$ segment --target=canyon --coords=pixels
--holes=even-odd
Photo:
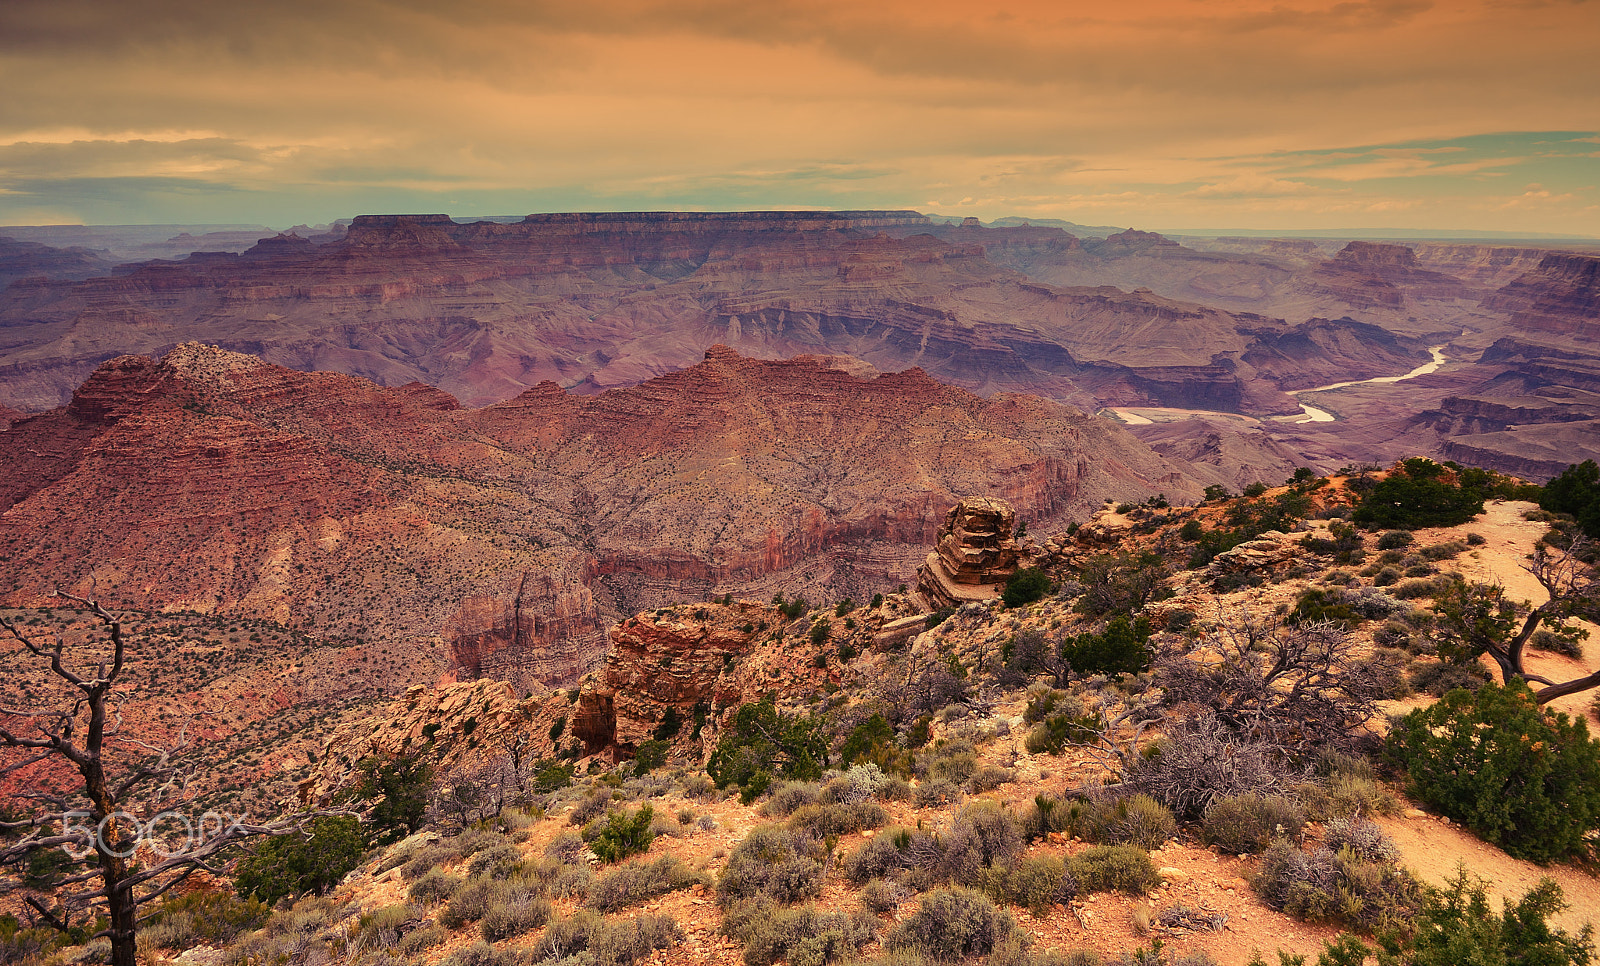
[[[986,493],[1010,502],[1035,528],[1061,527],[1111,498],[1195,498],[1213,475],[1158,455],[1114,423],[1041,398],[1000,393],[986,400],[921,372],[870,373],[856,361],[804,356],[784,361],[753,360],[717,344],[694,366],[629,387],[586,397],[545,382],[492,407],[470,408],[421,383],[387,388],[355,376],[300,372],[212,346],[186,342],[159,359],[123,355],[99,366],[66,406],[20,418],[0,439],[0,582],[9,606],[45,606],[56,587],[122,608],[268,620],[329,641],[391,648],[396,660],[430,662],[449,678],[495,677],[521,688],[571,683],[603,659],[609,625],[641,609],[733,593],[761,598],[779,592],[832,601],[911,581],[948,508],[965,494]]]
[[[216,248],[175,259],[111,264],[138,247],[44,257],[35,241],[0,297],[0,406],[33,413],[63,404],[100,363],[127,353],[161,355],[184,341],[199,340],[302,371],[342,372],[392,387],[423,383],[477,408],[503,402],[547,382],[576,395],[623,388],[694,365],[714,343],[752,358],[849,357],[885,373],[918,367],[936,380],[980,394],[1029,393],[1089,411],[1133,407],[1197,411],[1195,422],[1133,431],[1204,460],[1231,460],[1228,477],[1275,473],[1286,461],[1324,468],[1421,452],[1447,458],[1470,451],[1496,468],[1543,477],[1559,471],[1557,454],[1596,456],[1586,419],[1597,359],[1597,251],[1500,245],[1282,239],[1174,239],[1134,229],[1080,237],[1055,226],[942,222],[912,211],[552,214],[461,224],[443,215],[369,215],[325,231],[281,234],[248,244],[249,231],[172,236]],[[1451,362],[1440,372],[1399,386],[1342,391],[1330,427],[1295,426],[1297,389],[1409,372],[1440,344]],[[1524,398],[1544,400],[1517,408],[1528,421],[1489,430],[1480,407]]]
[[[415,671],[406,680],[502,680],[519,692],[572,684],[602,665],[611,626],[643,610],[726,596],[864,600],[916,577],[951,508],[964,498],[1004,500],[1045,542],[1107,501],[1196,500],[1203,489],[1423,454],[1542,479],[1600,451],[1600,256],[1591,251],[1443,243],[1173,238],[1131,229],[1076,236],[1054,226],[942,222],[911,211],[560,214],[462,224],[442,215],[371,215],[321,233],[176,235],[214,247],[176,260],[126,261],[130,252],[7,241],[0,257],[13,273],[0,304],[0,604],[42,607],[57,587],[128,609],[260,622]]]

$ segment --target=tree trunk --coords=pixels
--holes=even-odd
[[[122,885],[115,879],[116,873],[108,867],[103,878],[106,884],[109,917],[110,921],[109,935],[112,945],[110,966],[137,966],[137,904],[132,889]],[[114,860],[120,866],[122,860]]]

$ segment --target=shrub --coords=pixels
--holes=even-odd
[[[447,901],[464,881],[459,877],[451,875],[436,867],[419,878],[412,884],[407,894],[411,901],[429,905]]]
[[[1412,711],[1391,729],[1386,748],[1392,760],[1406,770],[1408,788],[1421,800],[1519,858],[1543,862],[1588,853],[1585,836],[1600,827],[1600,742],[1590,738],[1584,720],[1548,714],[1538,705],[1526,684],[1516,680],[1508,687],[1485,685],[1475,692],[1451,691],[1431,707]]]
[[[1324,846],[1335,853],[1348,848],[1364,861],[1376,863],[1394,863],[1400,859],[1400,851],[1377,824],[1358,816],[1335,817],[1327,822],[1324,832]]]
[[[1467,549],[1467,544],[1461,541],[1448,541],[1443,543],[1431,545],[1423,548],[1417,553],[1424,559],[1431,562],[1437,562],[1455,557]]]
[[[1040,568],[1020,568],[1008,579],[1002,592],[1002,600],[1008,608],[1020,607],[1043,598],[1051,589],[1050,577]]]
[[[408,881],[415,880],[445,862],[458,857],[458,853],[452,848],[442,845],[431,845],[419,849],[409,854],[405,862],[400,867],[402,877]]]
[[[875,937],[875,922],[867,915],[852,917],[839,912],[823,912],[810,905],[790,909],[770,910],[756,903],[744,903],[727,910],[724,916],[723,932],[745,945],[744,962],[750,966],[767,966],[781,959],[787,959],[790,966],[818,966],[850,956]]]
[[[818,804],[804,806],[793,814],[788,822],[789,828],[804,832],[818,839],[858,832],[864,829],[881,827],[889,818],[888,814],[881,806],[871,802]]]
[[[1367,775],[1336,773],[1318,782],[1302,785],[1296,790],[1310,817],[1319,821],[1356,815],[1395,814],[1399,809],[1399,802],[1385,787]]]
[[[481,917],[480,934],[486,942],[495,942],[526,933],[543,926],[551,918],[551,905],[546,898],[529,896],[507,897],[504,901],[492,902]]]
[[[1125,844],[1147,849],[1157,848],[1177,832],[1177,823],[1172,811],[1147,794],[1137,793],[1131,796],[1104,803],[1085,802],[1078,816],[1074,830],[1087,841],[1099,844]]]
[[[248,897],[241,899],[228,892],[216,891],[199,891],[166,899],[152,915],[147,925],[141,927],[141,934],[165,936],[156,944],[165,949],[183,949],[202,942],[215,946],[227,945],[242,933],[262,926],[271,914],[270,908],[264,903]]]
[[[1137,553],[1127,552],[1115,555],[1105,554],[1089,558],[1082,567],[1080,577],[1084,590],[1074,606],[1075,610],[1093,617],[1109,614],[1132,614],[1165,592],[1165,582],[1169,574],[1162,556],[1152,551]]]
[[[815,804],[821,796],[821,786],[814,782],[782,782],[772,788],[768,797],[762,804],[759,810],[760,814],[769,818],[786,818],[795,811],[804,806]]]
[[[610,813],[603,824],[597,822],[585,827],[583,834],[591,849],[603,862],[613,863],[648,850],[654,838],[652,828],[653,810],[651,806],[645,805],[631,815],[625,809]]]
[[[983,881],[986,870],[992,867],[1008,868],[1021,856],[1026,844],[1022,825],[1016,818],[989,801],[978,801],[962,807],[957,813],[950,833],[946,841],[945,864],[951,879],[964,885],[978,885]]]
[[[859,896],[864,908],[876,915],[894,911],[899,905],[904,896],[904,890],[892,882],[879,878],[867,880],[859,891]]]
[[[859,762],[876,764],[883,772],[905,774],[910,772],[911,756],[907,751],[899,746],[894,729],[881,713],[875,713],[851,729],[840,749],[841,764],[852,765]]]
[[[543,851],[544,855],[564,864],[571,864],[579,861],[586,847],[580,834],[569,832],[564,832],[552,838]]]
[[[827,852],[824,846],[810,836],[777,826],[768,825],[754,829],[733,850],[718,882],[718,899],[725,906],[740,900],[759,899],[782,903],[793,903],[820,895]]]
[[[1113,891],[1139,895],[1160,884],[1160,878],[1146,851],[1133,845],[1109,845],[1092,847],[1067,859],[1067,867],[1082,893]]]
[[[448,937],[447,931],[437,926],[428,926],[405,934],[399,937],[396,947],[404,954],[413,955],[442,944]]]
[[[978,768],[977,748],[966,738],[942,739],[926,752],[917,758],[915,770],[918,776],[929,781],[963,781]]]
[[[1593,538],[1600,539],[1600,466],[1593,460],[1586,460],[1582,463],[1572,465],[1544,486],[1539,502],[1542,509],[1551,513],[1564,513],[1572,515],[1584,533]]]
[[[461,883],[452,895],[444,910],[437,917],[439,924],[451,929],[456,929],[467,923],[479,921],[497,901],[503,901],[512,897],[498,888],[498,883],[486,878],[470,878]]]
[[[869,880],[893,876],[907,870],[917,870],[924,873],[923,878],[929,880],[935,879],[944,865],[945,847],[943,841],[925,831],[894,827],[881,832],[844,860],[843,869],[846,878],[858,885]]]
[[[1377,541],[1377,548],[1381,551],[1397,550],[1411,545],[1414,541],[1414,536],[1408,530],[1390,530],[1383,533]]]
[[[664,856],[651,862],[637,862],[624,865],[599,878],[590,888],[586,905],[603,913],[610,913],[644,901],[650,898],[686,888],[701,880],[696,873],[676,857]]]
[[[240,862],[235,880],[236,889],[241,896],[252,896],[270,906],[289,896],[321,893],[335,885],[359,864],[365,851],[365,838],[354,816],[330,816],[313,819],[306,832],[273,837],[258,845],[253,853]]]
[[[1229,732],[1213,715],[1201,715],[1178,724],[1152,754],[1139,759],[1130,767],[1125,785],[1133,790],[1143,792],[1170,808],[1181,821],[1197,821],[1214,799],[1246,793],[1267,794],[1288,789],[1296,773],[1270,743],[1245,739]]]
[[[564,960],[586,954],[588,955],[571,966],[626,966],[646,957],[653,951],[667,948],[680,939],[682,934],[675,923],[667,916],[643,915],[628,920],[610,921],[588,910],[581,910],[569,918],[551,923],[530,951],[532,962]]]
[[[1435,598],[1448,591],[1451,585],[1450,578],[1443,576],[1433,576],[1431,577],[1418,577],[1404,580],[1393,586],[1389,592],[1395,597],[1408,600],[1427,597]]]
[[[1305,810],[1294,800],[1284,795],[1243,794],[1217,799],[1204,812],[1201,829],[1203,841],[1225,852],[1235,854],[1252,854],[1261,852],[1275,838],[1286,838],[1298,835],[1306,820]]]
[[[886,946],[897,949],[912,949],[930,958],[946,962],[987,955],[1016,929],[1009,914],[999,909],[981,894],[965,889],[935,891],[923,897],[917,910],[887,939]]]
[[[1541,628],[1530,637],[1528,645],[1533,648],[1562,655],[1571,658],[1581,660],[1584,654],[1582,645],[1579,640]]]
[[[666,763],[671,746],[667,740],[659,739],[652,739],[640,744],[634,758],[634,775],[644,775],[662,766]]]
[[[1324,848],[1306,854],[1283,840],[1273,843],[1263,855],[1258,873],[1252,879],[1252,885],[1267,905],[1293,916],[1313,922],[1343,923],[1365,930],[1404,929],[1420,903],[1422,887],[1409,873],[1388,861],[1369,861],[1347,846],[1337,852]]]
[[[891,796],[909,791],[903,780],[891,777],[875,764],[869,762],[852,766],[829,782],[822,790],[822,801],[834,803],[864,803],[875,797],[887,800]]]
[[[1072,828],[1079,805],[1047,793],[1035,795],[1033,810],[1024,825],[1030,837],[1041,837],[1053,832],[1065,832]]]
[[[1041,917],[1052,904],[1069,902],[1078,892],[1078,884],[1063,858],[1052,855],[1039,855],[1025,857],[1016,867],[1008,871],[998,871],[988,879],[987,892],[997,900],[1029,908],[1035,915]]]
[[[568,824],[581,827],[587,825],[595,819],[605,814],[611,805],[612,799],[609,789],[602,786],[594,790],[589,796],[578,803],[568,815]]]
[[[469,946],[456,950],[442,960],[439,966],[515,966],[517,959],[516,955],[510,951],[499,951],[486,942],[480,941]]]
[[[1105,726],[1105,722],[1099,715],[1087,712],[1082,702],[1074,699],[1061,712],[1046,717],[1030,731],[1024,743],[1028,753],[1059,755],[1071,744],[1092,744],[1099,738]]]
[[[1418,926],[1404,946],[1405,961],[1413,966],[1455,966],[1459,964],[1508,963],[1524,966],[1581,966],[1592,961],[1595,953],[1591,930],[1586,926],[1577,936],[1549,927],[1547,918],[1565,907],[1560,887],[1548,879],[1543,879],[1514,904],[1507,899],[1498,918],[1491,913],[1484,881],[1470,879],[1463,867],[1441,890],[1430,890],[1418,918]]]
[[[1405,460],[1366,494],[1351,516],[1354,521],[1370,529],[1415,529],[1455,526],[1465,523],[1483,512],[1483,493],[1462,487],[1447,479],[1445,467],[1421,457]]]
[[[1429,661],[1418,663],[1407,677],[1414,690],[1439,697],[1455,689],[1475,691],[1489,681],[1489,673],[1478,664],[1464,664],[1451,661]]]
[[[506,842],[474,853],[465,868],[468,876],[490,875],[496,878],[504,877],[522,861],[521,851],[514,845]]]
[[[1136,674],[1149,669],[1151,658],[1148,642],[1153,632],[1149,618],[1141,617],[1131,622],[1126,616],[1119,615],[1109,621],[1103,631],[1096,633],[1084,633],[1063,642],[1060,649],[1061,661],[1075,674],[1082,676],[1097,675]]]

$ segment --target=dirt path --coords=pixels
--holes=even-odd
[[[1430,816],[1379,820],[1403,852],[1402,862],[1429,884],[1440,885],[1461,866],[1488,881],[1496,908],[1504,898],[1519,898],[1543,877],[1553,878],[1563,890],[1570,907],[1555,920],[1573,931],[1588,921],[1600,926],[1600,879],[1573,868],[1562,866],[1542,867],[1510,857],[1458,827]],[[1534,545],[1547,528],[1545,524],[1523,520],[1523,513],[1537,506],[1520,500],[1488,503],[1485,514],[1461,529],[1482,535],[1486,542],[1451,562],[1469,580],[1500,583],[1512,598],[1542,604],[1549,596],[1527,568]],[[1536,651],[1529,659],[1529,669],[1559,681],[1579,676],[1600,657],[1600,629],[1585,623],[1592,637],[1585,642],[1586,656],[1584,662]],[[1560,698],[1551,705],[1561,711],[1595,720],[1590,708],[1594,692]],[[1460,531],[1426,530],[1417,532],[1418,543],[1425,544],[1451,538]]]
[[[1376,819],[1403,852],[1402,863],[1428,884],[1440,886],[1461,868],[1488,881],[1492,907],[1497,913],[1504,899],[1517,900],[1544,877],[1553,878],[1562,889],[1569,907],[1551,921],[1574,932],[1587,922],[1600,926],[1600,879],[1568,866],[1541,866],[1509,857],[1499,849],[1480,840],[1457,825],[1430,816],[1417,818],[1381,818]]]

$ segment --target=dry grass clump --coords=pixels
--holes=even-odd
[[[1253,854],[1262,852],[1274,838],[1291,838],[1298,836],[1306,821],[1306,810],[1300,803],[1286,795],[1262,795],[1249,793],[1217,799],[1207,808],[1201,822],[1202,841],[1225,853],[1238,854]]]
[[[645,901],[650,898],[686,888],[701,881],[701,877],[676,857],[665,856],[649,862],[636,861],[619,867],[595,880],[589,889],[585,905],[604,913],[610,913]]]

